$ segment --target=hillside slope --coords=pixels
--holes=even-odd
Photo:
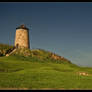
[[[24,49],[23,53],[22,50],[18,50],[15,52],[10,56],[6,57],[7,56],[0,57],[0,88],[19,88],[36,89],[43,89],[41,88],[49,89],[47,88],[56,89],[92,89],[92,68],[84,67],[80,67],[71,63],[71,62],[63,57],[57,55],[53,53],[39,49],[32,50]]]
[[[39,61],[39,59],[35,58],[22,57],[18,56],[10,56],[8,57],[0,57],[0,88],[24,88],[33,89],[48,88],[59,89],[57,88],[70,89],[92,89],[92,68],[85,68],[79,67],[70,63],[64,63],[52,62],[48,61],[48,62]],[[79,72],[84,72],[88,74],[89,75],[80,75]]]

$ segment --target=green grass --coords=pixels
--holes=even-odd
[[[4,44],[0,44],[0,79],[0,88],[21,88],[36,89],[40,89],[44,88],[49,89],[47,88],[56,89],[88,89],[92,89],[92,68],[86,67],[80,67],[74,64],[73,64],[68,60],[64,58],[57,60],[56,60],[53,58],[51,58],[52,52],[47,51],[40,49],[35,49],[31,50],[27,49],[17,49],[11,56],[7,57],[6,58],[5,54],[8,50],[13,48],[13,46],[11,46]],[[79,75],[79,72],[84,72],[88,73],[88,76]],[[56,56],[60,56],[58,55],[56,54]]]
[[[16,55],[17,56],[1,57],[0,58],[0,88],[26,88],[31,89],[50,88],[57,89],[61,88],[68,89],[92,89],[92,75],[91,77],[92,72],[92,68],[83,67],[79,67],[75,65],[70,63],[66,63],[64,62],[60,63],[53,61],[50,62],[49,60],[45,61],[35,58],[29,57],[18,56]],[[76,73],[80,71],[81,72],[86,72],[90,74],[90,76],[85,76],[79,75]]]

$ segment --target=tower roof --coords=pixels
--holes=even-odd
[[[23,29],[30,30],[23,24],[18,27],[15,29]]]

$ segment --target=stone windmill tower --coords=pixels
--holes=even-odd
[[[15,41],[15,47],[18,48],[29,48],[30,49],[29,35],[29,29],[24,25],[20,25],[20,26],[16,28]]]

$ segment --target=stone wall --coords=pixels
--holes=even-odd
[[[23,29],[18,29],[16,30],[15,41],[15,46],[19,45],[17,46],[20,47],[30,48],[29,39],[29,30]]]

